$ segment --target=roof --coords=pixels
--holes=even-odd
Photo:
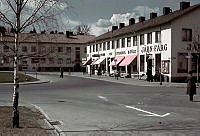
[[[95,38],[88,42],[91,43],[97,41],[105,40],[113,37],[117,37],[122,35],[129,34],[135,32],[141,31],[146,29],[158,26],[169,23],[182,16],[200,7],[200,4],[198,4],[193,6],[186,8],[188,9],[182,10],[177,10],[173,12],[166,15],[159,16],[153,19],[149,19],[143,22],[138,23],[131,25],[123,27],[123,28],[108,32],[101,35]]]
[[[82,44],[86,43],[91,40],[95,38],[95,36],[91,35],[78,35],[70,36],[68,39],[67,36],[64,34],[47,34],[31,33],[21,33],[19,36],[20,42],[34,42],[51,43],[55,43],[72,44]],[[14,42],[14,34],[8,33],[7,34],[3,36],[3,40],[6,41],[10,42]]]

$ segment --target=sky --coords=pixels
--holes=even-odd
[[[86,24],[90,26],[91,27],[90,34],[95,35],[97,36],[106,32],[111,29],[112,24],[113,25],[117,25],[120,23],[125,23],[127,26],[129,18],[135,18],[137,23],[138,16],[145,16],[147,20],[149,17],[149,13],[152,12],[156,12],[159,14],[157,15],[162,15],[162,11],[163,7],[171,7],[173,11],[179,9],[180,3],[183,0],[68,0],[68,4],[66,8],[67,12],[65,13],[64,18],[62,15],[63,29],[73,30],[76,25],[82,24]],[[200,0],[190,0],[191,5],[194,5],[200,3]]]

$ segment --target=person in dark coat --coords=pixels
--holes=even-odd
[[[63,78],[63,68],[60,68],[60,78]]]
[[[192,75],[192,74],[191,70],[188,75],[187,82],[187,93],[189,96],[189,100],[192,101],[193,101],[193,97],[196,93],[196,88],[195,79]]]

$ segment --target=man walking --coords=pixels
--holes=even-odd
[[[192,101],[193,101],[193,97],[196,93],[196,86],[194,77],[192,75],[192,71],[190,71],[188,75],[187,84],[187,93],[189,96],[189,100]]]

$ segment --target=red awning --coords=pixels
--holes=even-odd
[[[99,59],[94,59],[91,64],[91,65],[95,65],[93,64]]]
[[[136,55],[132,55],[130,56],[126,56],[124,60],[118,65],[120,66],[126,66],[130,65],[133,60],[137,57]]]
[[[92,62],[92,58],[90,58],[90,59],[86,61],[83,65],[85,66],[86,65],[90,65]]]
[[[125,57],[123,56],[116,56],[109,66],[115,66],[119,64]]]

